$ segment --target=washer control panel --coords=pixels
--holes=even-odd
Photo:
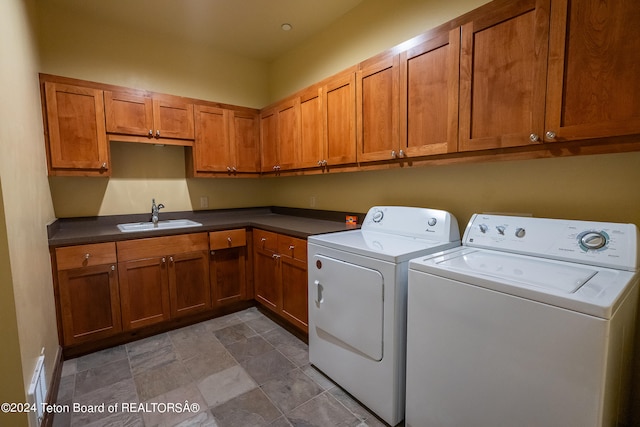
[[[404,236],[442,241],[460,241],[460,235],[457,220],[451,213],[440,210],[425,208],[394,206],[375,206],[369,210],[362,224],[362,231],[373,231],[396,234]]]
[[[463,241],[463,245],[504,251],[600,266],[636,271],[640,266],[638,250],[639,231],[635,224],[629,224],[538,218],[481,214],[474,214],[465,230]]]

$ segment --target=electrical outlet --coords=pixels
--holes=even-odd
[[[208,208],[208,197],[206,196],[201,196],[200,199],[200,207],[203,208]]]

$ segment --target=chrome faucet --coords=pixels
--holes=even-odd
[[[161,204],[156,205],[155,200],[155,198],[152,199],[151,221],[152,221],[154,225],[158,223],[159,219],[159,210],[165,207],[164,205],[160,203]]]

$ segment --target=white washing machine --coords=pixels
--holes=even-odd
[[[625,425],[635,323],[638,300],[638,230],[636,225],[475,214],[466,228],[462,247],[410,261],[407,345],[406,427],[449,426],[589,427]]]
[[[458,225],[454,216],[445,211],[410,207],[382,206],[370,208],[360,229],[308,237],[309,319],[309,361],[390,425],[397,425],[404,417],[406,308],[408,261],[412,258],[461,245]]]

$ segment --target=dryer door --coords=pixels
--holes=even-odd
[[[310,282],[309,296],[310,300],[310,314],[318,336],[362,354],[375,361],[380,361],[383,356],[383,298],[384,282],[382,274],[376,270],[321,255],[314,255],[313,260],[315,267]]]

